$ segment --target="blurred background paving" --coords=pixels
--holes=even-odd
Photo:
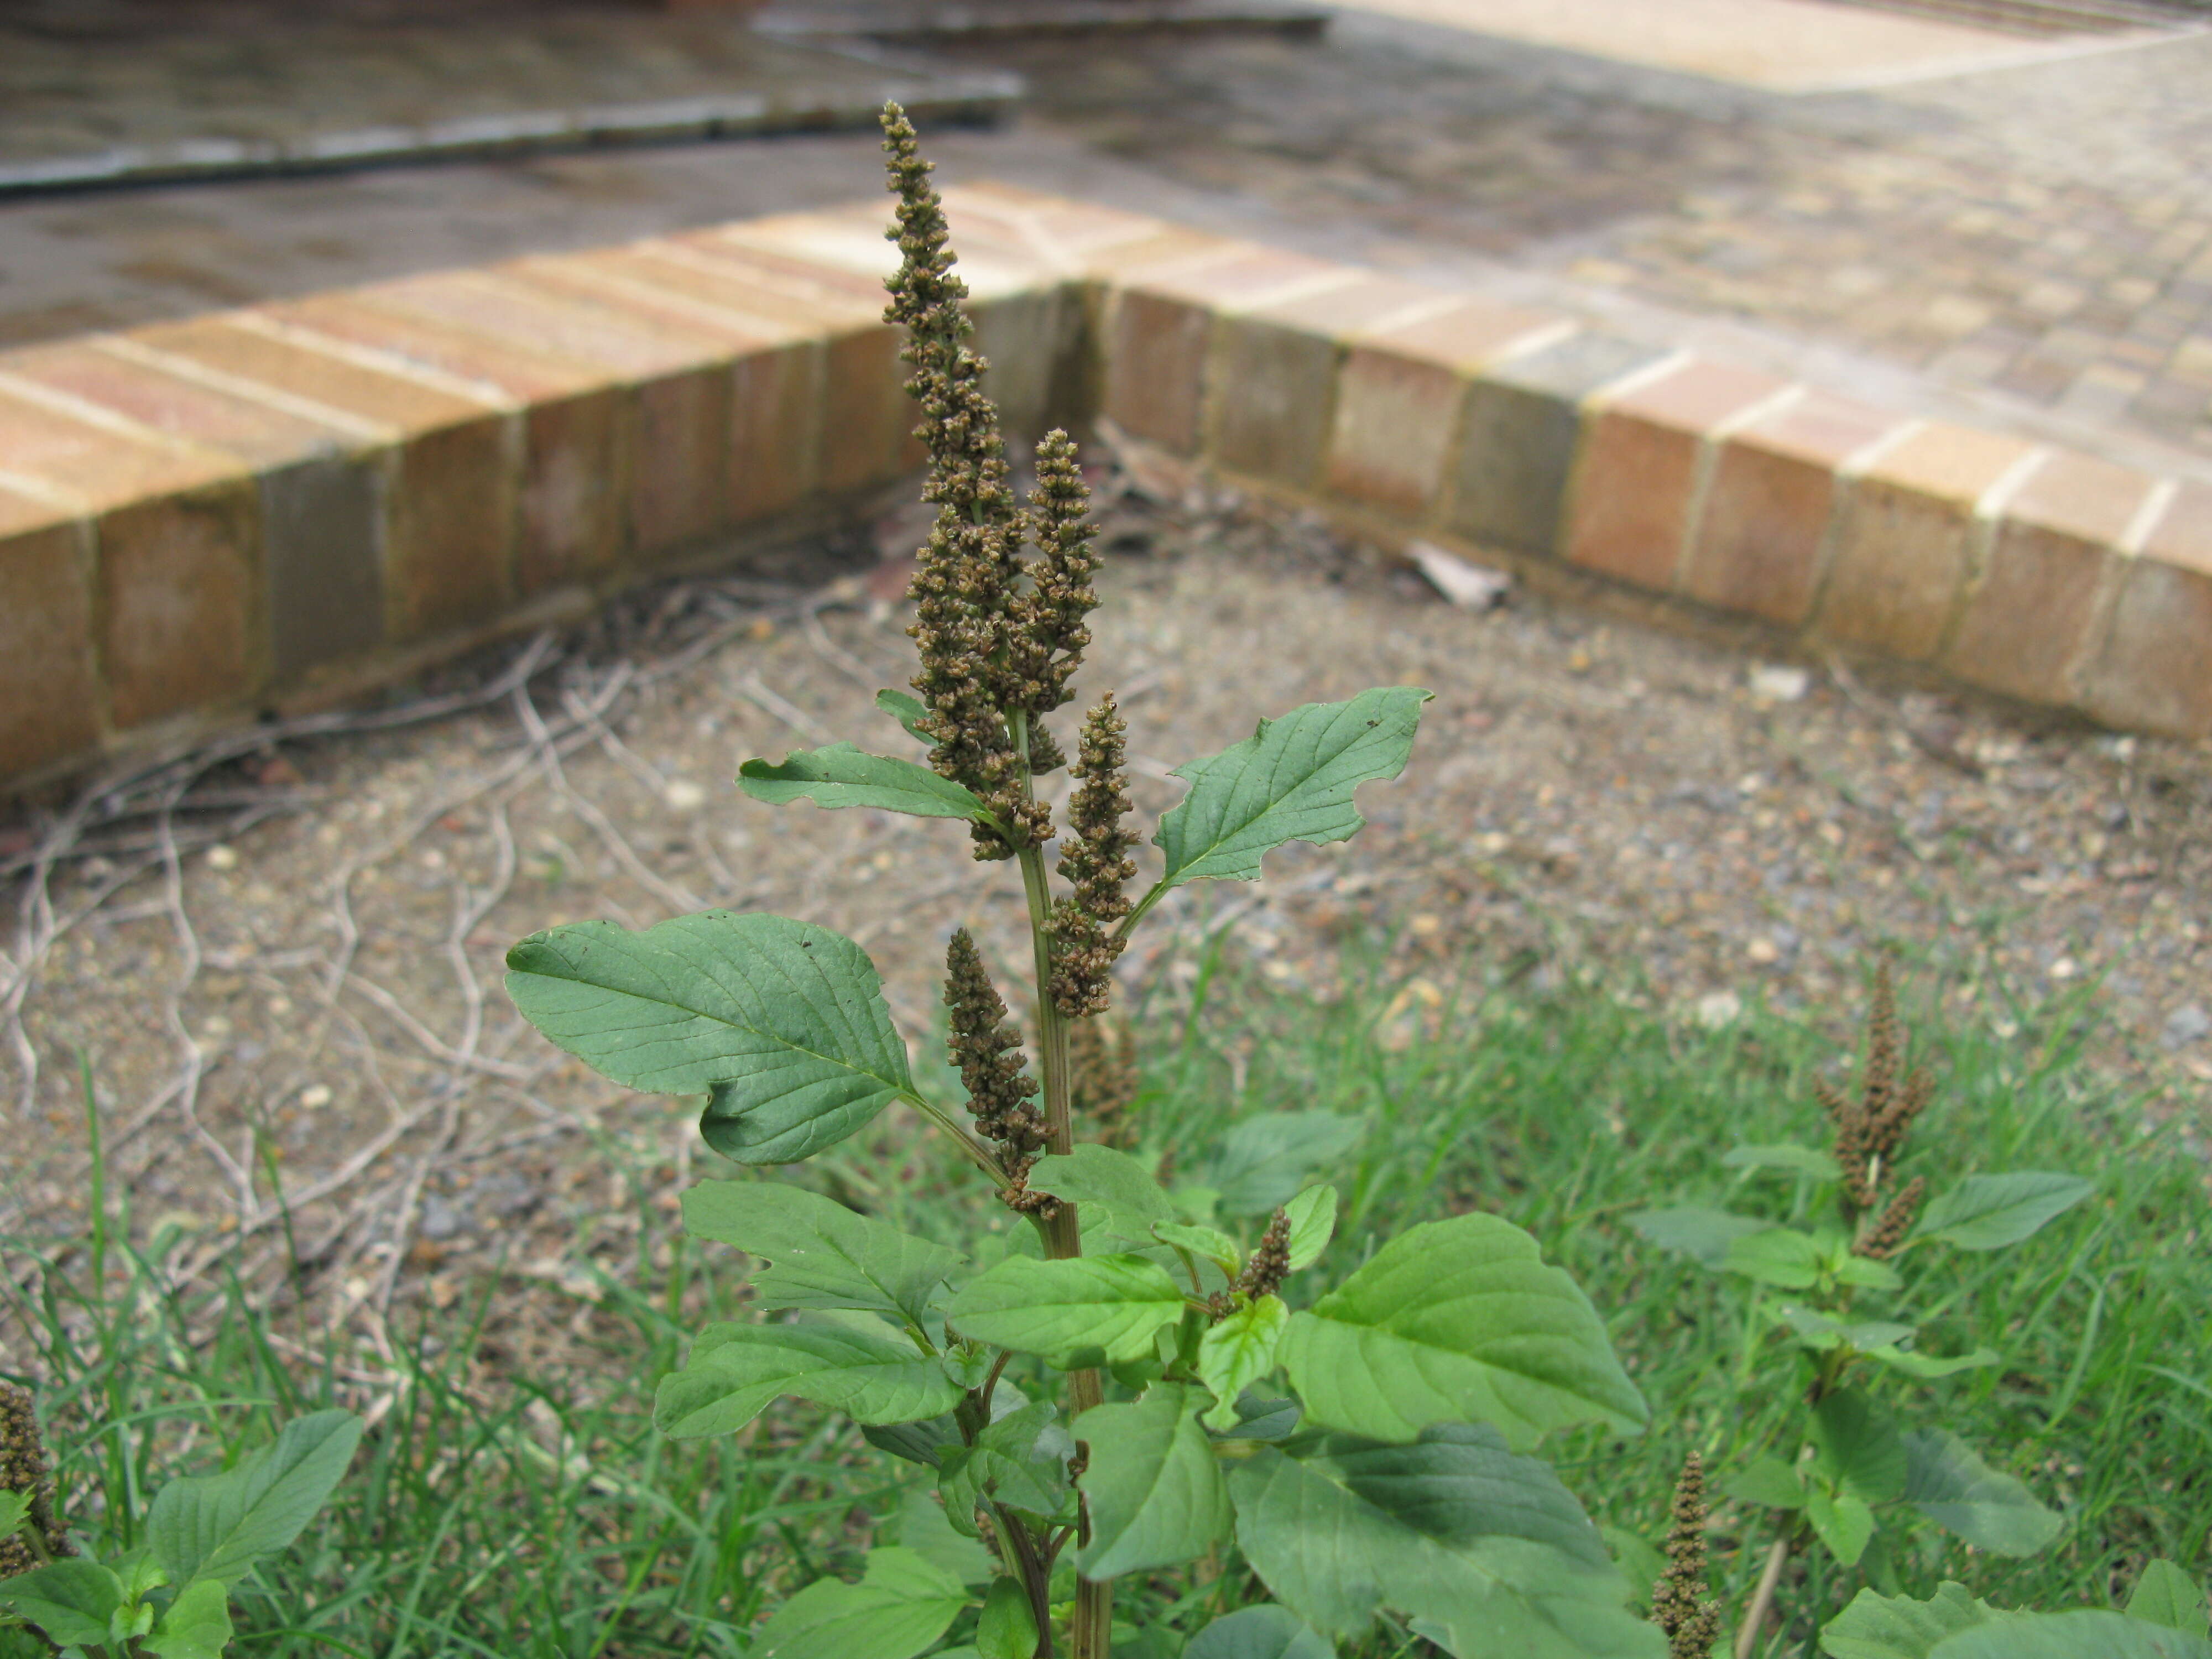
[[[1609,318],[1616,325],[1914,408],[2077,445],[2157,469],[2212,470],[2212,14],[2133,5],[2066,29],[1960,21],[1991,9],[1932,2],[1917,15],[1828,0],[1704,0],[1686,9],[1627,0],[1386,0],[1390,10],[1343,10],[1322,35],[1260,28],[975,29],[987,5],[879,0],[873,11],[903,20],[894,71],[843,53],[886,49],[845,33],[831,46],[793,36],[811,9],[785,0],[752,31],[741,8],[668,12],[635,3],[428,6],[416,0],[340,0],[271,22],[246,0],[149,6],[113,0],[0,3],[0,163],[188,140],[294,143],[326,134],[757,94],[763,106],[861,110],[895,71],[915,97],[935,82],[986,115],[1016,70],[1030,89],[1015,118],[933,140],[947,179],[996,176]],[[878,188],[873,137],[855,131],[535,153],[421,165],[67,193],[0,193],[0,343],[17,343],[352,282],[866,196]],[[1094,0],[1155,17],[1222,0]],[[1741,18],[1741,50],[1709,63],[1714,22]],[[1857,89],[1793,93],[1829,62]],[[1782,15],[1827,18],[1826,35],[1777,29]],[[1608,58],[1544,43],[1608,38]],[[1956,76],[1930,71],[1957,60],[2010,65]],[[818,9],[825,29],[851,25],[852,5]],[[1044,0],[986,0],[1043,17]]]

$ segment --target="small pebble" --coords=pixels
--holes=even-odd
[[[2192,1045],[2212,1035],[2212,1017],[2200,1006],[2191,1003],[2179,1006],[2172,1011],[2164,1021],[2160,1039],[2162,1046],[2169,1050],[2177,1050]]]
[[[326,1085],[317,1084],[310,1085],[302,1091],[298,1097],[298,1103],[303,1109],[318,1109],[329,1105],[333,1097],[331,1089]]]
[[[671,781],[664,791],[664,800],[671,809],[679,811],[694,811],[703,806],[707,799],[707,793],[702,786],[691,781],[680,779]]]
[[[1804,668],[1783,665],[1753,664],[1747,673],[1747,687],[1755,699],[1766,702],[1795,702],[1802,699],[1809,688],[1810,676]]]
[[[1721,1030],[1735,1022],[1741,1016],[1742,1007],[1741,999],[1732,990],[1723,990],[1701,996],[1694,1006],[1694,1016],[1698,1024],[1710,1030]]]
[[[234,848],[226,844],[217,844],[208,848],[204,855],[207,866],[217,871],[228,871],[236,868],[240,858]]]

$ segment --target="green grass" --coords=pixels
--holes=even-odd
[[[1241,1112],[1324,1107],[1365,1118],[1371,1133],[1357,1161],[1331,1172],[1346,1201],[1337,1243],[1306,1279],[1308,1297],[1405,1224],[1479,1206],[1527,1226],[1589,1291],[1653,1408],[1653,1430],[1638,1443],[1571,1437],[1549,1449],[1600,1522],[1656,1542],[1675,1468],[1693,1445],[1724,1468],[1770,1437],[1796,1393],[1790,1358],[1747,1341],[1743,1290],[1643,1244],[1622,1218],[1645,1205],[1713,1202],[1788,1218],[1807,1198],[1788,1176],[1724,1170],[1718,1156],[1737,1142],[1823,1139],[1808,1079],[1846,1053],[1833,1030],[1754,1009],[1725,1031],[1680,1025],[1598,992],[1450,991],[1407,1041],[1401,982],[1373,969],[1327,1002],[1279,992],[1212,959],[1178,1006],[1146,1012],[1146,1143],[1185,1164]],[[700,1321],[729,1313],[731,1274],[678,1243],[667,1267],[650,1265],[667,1225],[639,1182],[636,1261],[612,1275],[592,1328],[599,1359],[570,1375],[471,1380],[459,1358],[476,1352],[467,1302],[418,1334],[398,1366],[410,1380],[376,1425],[337,1499],[290,1557],[246,1587],[239,1653],[586,1656],[744,1652],[738,1630],[808,1577],[850,1565],[910,1471],[808,1410],[770,1414],[755,1445],[669,1443],[649,1426],[650,1390]],[[1914,1054],[1942,1079],[1911,1152],[1936,1188],[1966,1171],[2048,1168],[2093,1176],[2098,1196],[2010,1253],[1928,1255],[1910,1305],[1929,1322],[1929,1348],[1997,1347],[2006,1364],[1939,1382],[1881,1384],[1909,1421],[1942,1423],[2068,1512],[2060,1543],[2026,1562],[1972,1554],[1922,1526],[1899,1554],[1901,1588],[1923,1595],[1950,1576],[2002,1605],[2109,1606],[2153,1554],[2203,1571],[2212,1538],[2212,1284],[2204,1166],[2173,1129],[2146,1130],[2144,1099],[2084,1058],[2094,1028],[2084,994],[2016,1014],[2013,1036],[1917,1007],[1909,981],[1903,1001]],[[352,1348],[303,1364],[228,1285],[162,1292],[160,1240],[136,1245],[121,1207],[92,1239],[4,1241],[9,1282],[6,1373],[42,1382],[72,1524],[97,1540],[128,1543],[125,1519],[164,1479],[259,1444],[283,1419],[326,1403],[360,1404]],[[885,1122],[809,1167],[833,1192],[952,1242],[993,1212],[945,1197],[970,1188],[910,1123]],[[1770,1536],[1762,1517],[1723,1508],[1713,1536],[1715,1577],[1731,1613],[1741,1608]],[[1858,1576],[1807,1568],[1783,1595],[1795,1621],[1768,1652],[1810,1653],[1809,1632],[1856,1590]],[[1122,1602],[1139,1625],[1158,1624],[1191,1583],[1166,1578],[1128,1588]],[[1247,1591],[1235,1563],[1195,1600],[1218,1610]],[[1416,1653],[1420,1644],[1377,1638],[1370,1654]],[[36,1649],[0,1636],[0,1656]]]

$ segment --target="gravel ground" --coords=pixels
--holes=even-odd
[[[927,1035],[945,933],[965,921],[1011,965],[1023,913],[1007,866],[974,864],[956,825],[747,801],[729,783],[740,759],[850,736],[896,753],[913,747],[869,702],[910,672],[902,567],[861,539],[793,553],[812,585],[696,580],[648,593],[583,634],[417,687],[480,704],[422,724],[287,740],[210,769],[173,812],[90,830],[44,889],[21,885],[23,927],[0,966],[19,990],[22,1043],[0,1058],[0,1114],[21,1128],[0,1182],[0,1233],[81,1220],[87,1155],[74,1053],[88,1053],[112,1161],[146,1232],[169,1220],[185,1231],[181,1272],[236,1261],[252,1283],[279,1284],[290,1232],[318,1298],[386,1352],[381,1315],[421,1298],[445,1307],[504,1261],[505,1285],[590,1317],[589,1258],[615,1265],[637,1241],[625,1194],[670,1209],[692,1158],[687,1115],[595,1080],[523,1028],[496,986],[504,946],[554,921],[609,915],[635,927],[705,903],[795,914],[853,933],[875,957],[902,1029]],[[2212,752],[2021,720],[2000,709],[1752,663],[1735,650],[1517,593],[1503,610],[1472,613],[1308,520],[1201,492],[1165,507],[1130,496],[1109,514],[1107,599],[1081,690],[1120,690],[1142,811],[1173,802],[1170,767],[1248,735],[1255,715],[1395,682],[1436,691],[1406,777],[1362,791],[1371,827],[1347,847],[1285,849],[1261,885],[1200,889],[1126,973],[1186,976],[1200,921],[1236,920],[1235,945],[1277,983],[1327,993],[1346,942],[1386,937],[1413,983],[1400,1018],[1417,1019],[1431,984],[1465,967],[1541,989],[1591,977],[1692,1018],[1720,1020],[1756,997],[1851,1018],[1858,974],[1876,948],[1893,946],[1968,1015],[2100,981],[2106,1058],[2179,1109],[2203,1113],[2212,1093]],[[50,823],[14,829],[17,862]],[[904,547],[910,514],[874,539]],[[531,694],[498,696],[529,667]],[[223,823],[281,807],[240,833]]]

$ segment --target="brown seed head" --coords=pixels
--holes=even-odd
[[[1133,1127],[1129,1116],[1139,1087],[1133,1036],[1124,1025],[1109,1026],[1101,1017],[1073,1020],[1069,1031],[1072,1108],[1091,1138],[1110,1146],[1125,1147],[1133,1143]]]
[[[995,1144],[1013,1183],[1006,1200],[1018,1210],[1050,1212],[1053,1201],[1045,1194],[1028,1193],[1025,1177],[1048,1139],[1045,1120],[1031,1103],[1039,1087],[1025,1069],[1019,1036],[969,934],[965,927],[955,930],[948,944],[945,1001],[950,1012],[949,1054],[962,1076],[979,1133]]]
[[[1669,1659],[1708,1659],[1719,1633],[1719,1604],[1709,1595],[1705,1533],[1708,1513],[1701,1455],[1690,1451],[1675,1489],[1665,1552],[1668,1564],[1654,1587],[1651,1600],[1651,1619],[1668,1637]]]
[[[1889,1201],[1873,1226],[1866,1231],[1852,1245],[1853,1254],[1875,1260],[1887,1260],[1900,1248],[1918,1213],[1927,1187],[1925,1177],[1916,1176]]]
[[[890,188],[898,198],[895,230],[902,264],[885,283],[890,297],[884,318],[908,331],[902,356],[915,370],[905,386],[923,413],[916,432],[930,458],[923,498],[939,508],[910,590],[917,617],[908,631],[916,642],[921,667],[911,684],[931,712],[922,725],[934,742],[933,767],[982,797],[1013,836],[1012,845],[984,825],[975,826],[976,857],[993,860],[1050,837],[1048,814],[1025,796],[1006,711],[1021,706],[1012,647],[1021,606],[1020,514],[1011,485],[996,408],[981,389],[986,362],[965,343],[974,327],[962,306],[966,285],[956,273],[942,205],[903,111],[892,102],[882,116]]]
[[[1275,1293],[1290,1270],[1288,1244],[1291,1226],[1285,1209],[1277,1208],[1266,1231],[1234,1285],[1237,1291],[1252,1298]]]
[[[1036,447],[1036,482],[1030,498],[1024,525],[1037,555],[1029,567],[1034,589],[1021,602],[1013,657],[1023,705],[1034,717],[1060,707],[1071,699],[1067,686],[1091,639],[1085,620],[1098,602],[1090,582],[1099,562],[1091,543],[1096,529],[1088,520],[1089,490],[1083,481],[1075,445],[1063,430],[1054,429]]]
[[[33,1399],[27,1389],[0,1382],[0,1490],[27,1494],[30,1499],[27,1523],[39,1537],[49,1556],[60,1557],[76,1553],[57,1517],[51,1468],[37,1423]],[[30,1571],[42,1564],[37,1551],[18,1532],[0,1539],[0,1579]]]
[[[1085,722],[1074,774],[1079,783],[1069,802],[1069,830],[1057,868],[1075,890],[1056,903],[1053,914],[1054,960],[1051,991],[1056,1008],[1070,1018],[1101,1013],[1109,1005],[1112,966],[1127,942],[1113,931],[1132,908],[1123,888],[1136,869],[1128,854],[1137,838],[1123,824],[1132,805],[1124,787],[1125,726],[1110,691],[1091,711]]]

